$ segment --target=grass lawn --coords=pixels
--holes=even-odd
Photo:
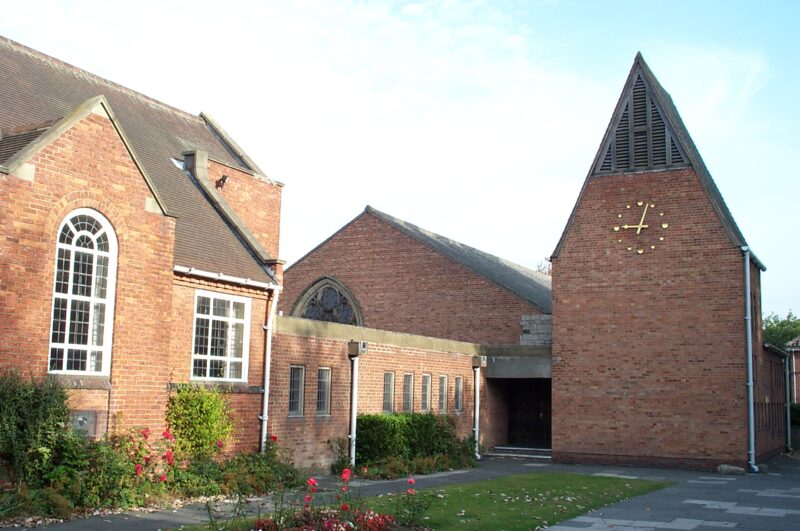
[[[454,485],[438,489],[424,489],[417,492],[417,497],[426,497],[432,501],[420,524],[438,530],[460,529],[523,530],[547,526],[585,513],[591,510],[666,487],[671,483],[588,476],[563,473],[528,473],[484,481]],[[393,514],[396,507],[396,494],[389,494],[362,499],[366,506],[378,512]],[[255,519],[250,519],[243,525],[225,526],[225,530],[240,529],[250,529]],[[208,525],[181,528],[193,530],[212,529]],[[404,483],[397,489],[402,492],[408,485]]]
[[[534,529],[575,517],[596,508],[666,487],[669,483],[587,476],[561,473],[531,473],[504,477],[497,479],[421,491],[417,495],[431,496],[433,501],[422,524],[435,529],[478,529],[509,530]],[[394,495],[386,495],[366,500],[367,505],[379,512],[392,512],[395,506]]]

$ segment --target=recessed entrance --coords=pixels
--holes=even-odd
[[[501,385],[505,387],[508,407],[508,444],[515,446],[547,449],[551,448],[551,379],[504,379]]]

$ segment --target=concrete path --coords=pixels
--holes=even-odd
[[[485,459],[474,469],[439,473],[417,477],[416,489],[430,488],[489,479],[526,472],[548,471],[638,479],[665,480],[676,483],[665,489],[600,509],[550,528],[559,531],[574,531],[578,529],[605,530],[706,530],[715,529],[800,531],[800,460],[780,458],[771,463],[767,473],[732,476],[687,471],[582,465],[562,465],[519,460]],[[207,510],[201,504],[176,509],[151,512],[136,512],[79,519],[47,527],[57,530],[158,530],[208,522]],[[405,479],[389,481],[367,481],[355,480],[351,483],[364,497],[404,490],[407,486]],[[271,508],[269,498],[252,499],[249,509],[255,514],[260,506],[262,512]],[[335,486],[335,478],[319,478],[321,488]],[[222,509],[231,512],[232,504],[223,505]]]

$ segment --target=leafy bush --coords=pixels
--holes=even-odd
[[[791,405],[791,424],[796,425],[800,425],[800,403],[796,403]]]
[[[52,377],[40,381],[24,379],[15,371],[0,373],[0,457],[12,466],[17,481],[21,481],[32,487],[44,487],[44,479],[54,470],[54,457],[57,453],[66,433],[65,427],[69,422],[66,390]]]
[[[228,403],[219,390],[191,385],[181,385],[174,394],[170,396],[167,411],[167,421],[177,441],[175,452],[179,459],[196,458],[205,458],[211,456],[218,450],[218,446],[229,439],[233,429]]]
[[[409,450],[407,431],[410,415],[400,414],[394,415],[373,414],[375,415],[358,415],[357,420],[357,438],[356,459],[357,463],[370,463],[393,456],[407,457]]]
[[[454,421],[451,417],[429,414],[362,415],[357,418],[357,431],[358,435],[357,456],[361,475],[367,477],[396,478],[411,473],[428,473],[438,470],[474,466],[473,444],[471,439],[459,440],[456,435]]]

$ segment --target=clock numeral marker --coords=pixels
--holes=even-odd
[[[644,250],[640,248],[640,249],[637,250],[638,255],[639,254],[643,254]]]
[[[663,216],[662,217],[665,215],[663,214],[665,213],[661,212],[660,211],[659,216]]]
[[[662,236],[660,236],[659,239],[660,241],[664,241],[664,237]]]
[[[642,201],[637,201],[637,206],[641,206],[645,203]]]
[[[652,245],[650,246],[651,250],[655,249],[655,245]]]
[[[655,208],[656,205],[653,203],[651,203],[650,206],[651,208]]]
[[[667,223],[662,223],[662,225],[661,225],[663,229],[667,229],[669,226],[669,224]]]
[[[630,251],[632,250],[632,247],[627,247],[627,250]]]
[[[626,205],[626,208],[629,209],[631,208],[631,205],[627,204],[629,205]]]
[[[614,226],[613,229],[616,233],[617,232],[620,230],[620,226],[616,225],[618,226]]]

